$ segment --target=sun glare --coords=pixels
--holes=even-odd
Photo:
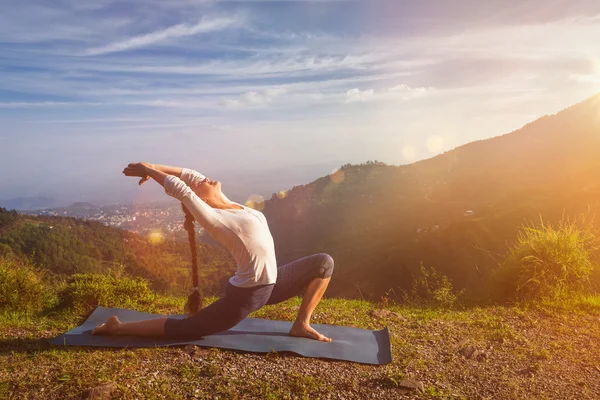
[[[437,153],[443,150],[444,146],[444,140],[441,136],[437,135],[432,135],[427,139],[426,144],[427,149],[432,153]]]
[[[335,169],[330,175],[330,179],[332,183],[336,184],[341,183],[344,179],[344,171],[343,171],[340,169]]]
[[[409,162],[411,162],[415,160],[417,155],[415,147],[410,145],[406,145],[402,150],[402,154],[403,158]]]
[[[152,245],[159,245],[163,243],[165,239],[165,235],[163,233],[160,229],[155,229],[151,231],[150,232],[147,237],[149,241]]]
[[[245,204],[248,207],[261,211],[263,210],[265,205],[263,196],[256,194],[251,194]]]

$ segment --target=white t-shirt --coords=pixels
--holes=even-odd
[[[233,285],[239,287],[247,287],[275,283],[277,276],[277,267],[273,237],[270,232],[265,216],[261,212],[231,201],[223,194],[225,200],[243,207],[243,209],[214,209],[198,197],[188,185],[194,182],[201,182],[205,177],[196,171],[184,168],[179,178],[170,174],[164,181],[164,189],[167,194],[181,201],[188,209],[200,225],[228,249],[235,259],[237,266],[237,271],[228,281]]]

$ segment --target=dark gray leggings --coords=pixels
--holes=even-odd
[[[293,261],[278,268],[276,283],[245,288],[237,287],[228,283],[224,296],[204,308],[197,314],[184,319],[168,318],[165,325],[165,338],[198,339],[205,336],[226,330],[236,325],[253,312],[266,305],[275,304],[301,294],[309,283],[316,278],[327,278],[332,276],[334,265],[333,258],[325,253],[319,253]]]

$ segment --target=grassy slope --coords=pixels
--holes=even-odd
[[[395,383],[402,379],[415,379],[424,382],[425,393],[408,395],[421,398],[562,398],[594,399],[600,391],[600,354],[596,350],[600,339],[600,298],[589,298],[575,304],[534,308],[506,307],[473,308],[464,310],[445,310],[392,306],[387,308],[395,313],[383,318],[376,316],[373,311],[379,312],[380,305],[362,301],[335,299],[325,299],[316,310],[314,322],[378,329],[388,325],[392,336],[393,363],[385,366],[371,366],[345,362],[305,358],[291,354],[257,354],[204,348],[191,355],[183,348],[123,349],[62,348],[49,345],[47,340],[77,325],[83,317],[67,312],[46,317],[29,317],[17,314],[3,314],[0,320],[0,397],[57,399],[80,397],[84,391],[101,383],[117,382],[114,398],[380,398],[400,398],[404,392]],[[251,316],[292,321],[300,303],[299,297],[277,305],[265,307]],[[184,299],[162,297],[144,312],[181,313]],[[464,356],[471,345],[479,353],[469,358]]]

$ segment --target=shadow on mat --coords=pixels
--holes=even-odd
[[[30,339],[16,338],[12,339],[0,339],[0,356],[9,355],[13,353],[21,354],[26,353],[30,355],[50,349],[63,352],[76,351],[80,352],[82,351],[89,352],[104,351],[119,352],[127,349],[131,350],[137,347],[102,347],[70,346],[56,345],[50,343],[51,338]],[[223,351],[240,354],[256,355],[260,355],[264,357],[268,360],[289,357],[310,360],[310,358],[306,358],[300,354],[290,351],[273,351],[265,353],[258,353],[235,349],[223,349]],[[170,353],[178,356],[183,355],[194,356],[189,351],[185,349],[185,345],[177,345],[175,346],[161,347],[164,349],[169,349]],[[312,357],[311,359],[317,359],[324,362],[344,362],[346,361],[335,360],[318,357]],[[197,346],[199,351],[208,352],[212,347]],[[173,349],[178,349],[174,354]]]

